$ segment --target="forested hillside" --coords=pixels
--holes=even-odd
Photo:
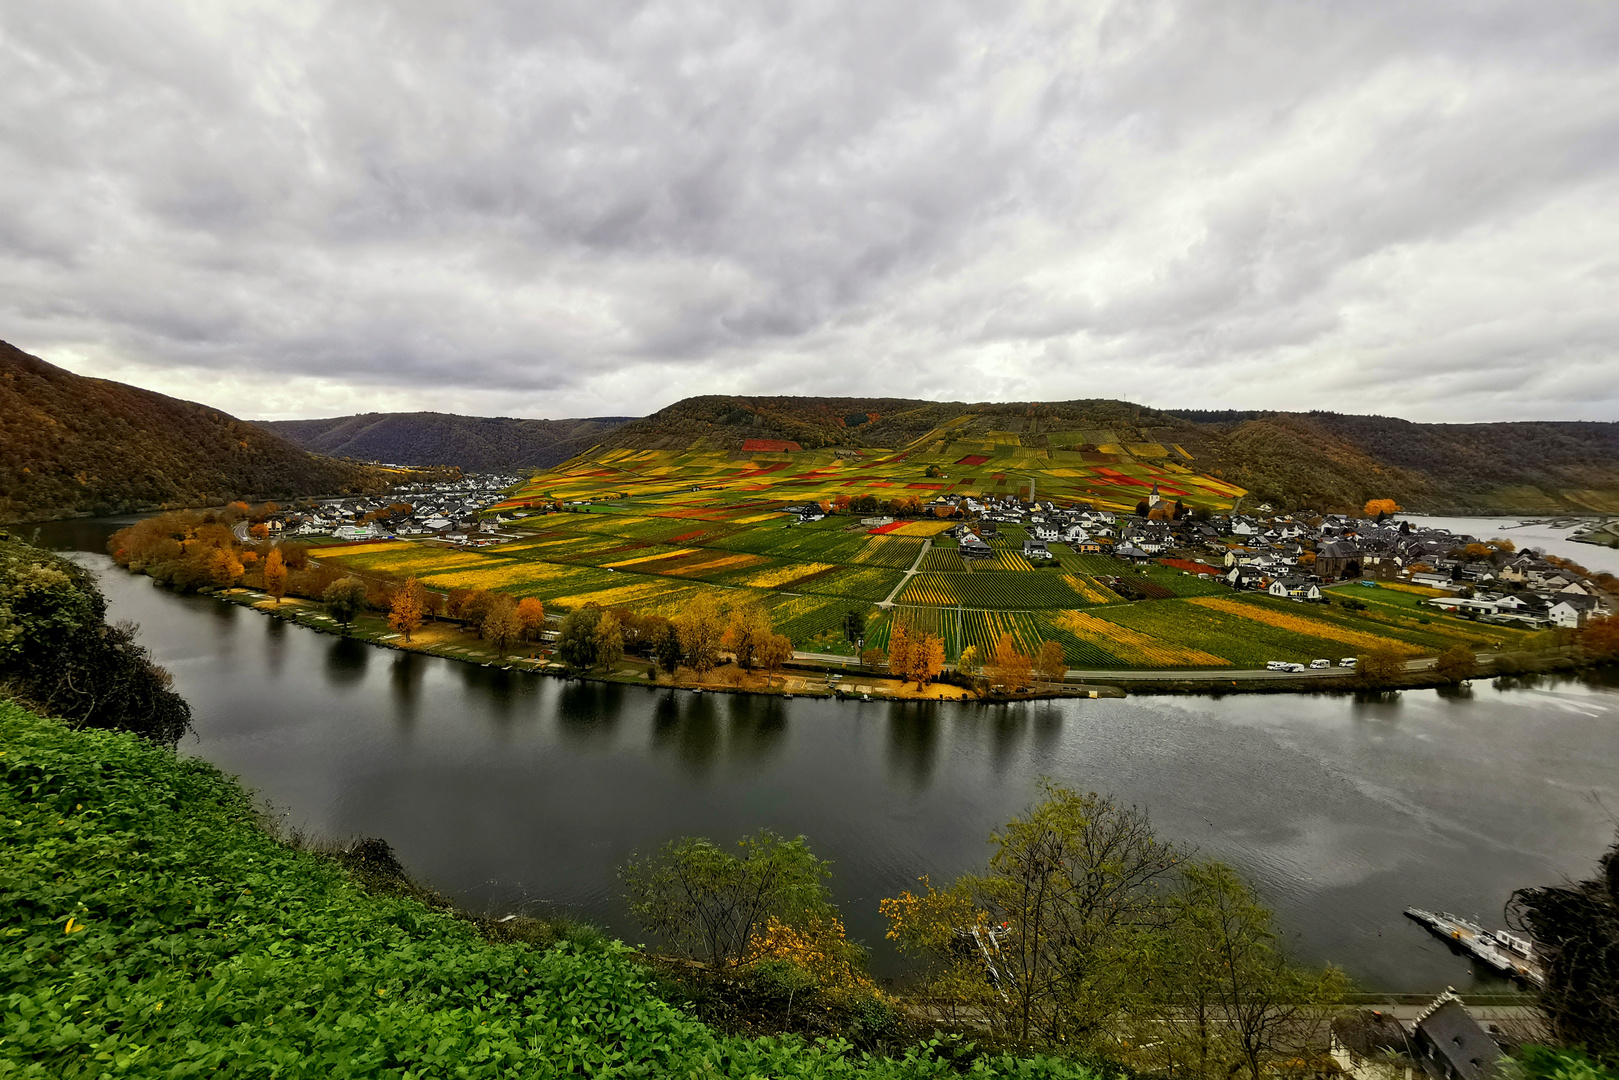
[[[311,454],[276,435],[214,409],[112,381],[81,377],[0,342],[0,520],[29,520],[83,512],[110,513],[157,506],[219,503],[242,497],[283,498],[297,495],[382,490],[391,480],[385,472]]]
[[[258,422],[262,427],[308,450],[334,456],[417,466],[447,465],[478,473],[549,467],[588,449],[630,418],[616,417],[552,420],[465,416],[432,412],[373,413],[324,419]]]

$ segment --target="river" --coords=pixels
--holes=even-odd
[[[1254,882],[1300,960],[1337,963],[1366,988],[1397,992],[1503,988],[1400,914],[1407,905],[1444,908],[1495,922],[1514,888],[1589,875],[1612,838],[1619,801],[1619,681],[1609,676],[1549,679],[1529,688],[1499,689],[1482,680],[1461,696],[1416,690],[1382,702],[1339,696],[1140,697],[999,706],[830,702],[661,691],[512,673],[365,646],[202,597],[183,597],[116,569],[101,551],[114,523],[78,521],[41,526],[40,539],[97,570],[114,619],[131,619],[194,708],[196,732],[181,748],[240,776],[290,824],[319,837],[384,836],[415,875],[473,909],[573,911],[636,941],[614,874],[627,855],[688,833],[729,840],[762,826],[806,837],[834,866],[833,890],[852,934],[870,946],[878,975],[903,976],[905,963],[885,942],[877,902],[930,873],[937,882],[985,865],[990,832],[1029,805],[1041,776],[1148,808],[1160,833],[1234,865]]]
[[[1519,549],[1538,548],[1551,555],[1570,560],[1592,571],[1619,574],[1619,549],[1577,542],[1570,539],[1573,528],[1559,529],[1543,523],[1551,519],[1544,517],[1451,517],[1401,514],[1399,518],[1411,520],[1413,527],[1423,526],[1446,529],[1459,535],[1471,535],[1481,540],[1504,538],[1511,540]]]

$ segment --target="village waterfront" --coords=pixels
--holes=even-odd
[[[101,551],[115,523],[76,521],[42,527],[41,542],[81,552],[111,600],[110,619],[131,619],[196,711],[196,734],[180,748],[242,776],[290,826],[331,839],[384,836],[414,873],[473,909],[495,911],[564,909],[633,936],[614,872],[628,854],[678,835],[739,836],[762,825],[807,837],[834,865],[834,893],[881,976],[903,978],[905,965],[884,941],[876,903],[928,874],[943,880],[983,863],[988,833],[1027,806],[1039,776],[1114,794],[1149,809],[1161,832],[1232,863],[1256,884],[1304,960],[1339,963],[1365,987],[1386,992],[1510,991],[1400,914],[1407,905],[1447,909],[1495,924],[1512,889],[1584,874],[1611,840],[1619,794],[1619,682],[1606,672],[1499,687],[1481,679],[1460,692],[1410,691],[1388,699],[1335,695],[1033,702],[1004,705],[845,702],[710,695],[553,679],[369,647],[199,596],[179,595],[116,569]]]

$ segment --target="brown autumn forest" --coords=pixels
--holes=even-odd
[[[0,520],[33,520],[77,514],[103,514],[173,506],[219,505],[238,497],[285,498],[304,495],[378,493],[401,478],[397,473],[313,454],[261,428],[211,408],[115,382],[78,376],[0,342]]]

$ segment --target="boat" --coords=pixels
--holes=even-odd
[[[1529,939],[1504,930],[1494,931],[1486,929],[1478,923],[1447,912],[1436,912],[1413,907],[1405,909],[1404,914],[1459,949],[1481,961],[1499,973],[1538,986],[1544,985],[1544,971]]]

